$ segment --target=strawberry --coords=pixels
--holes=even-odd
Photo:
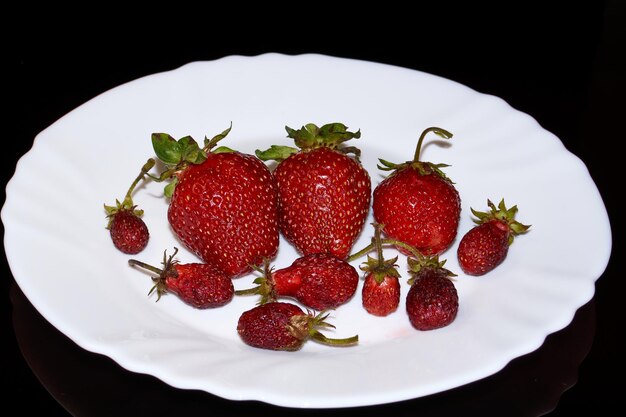
[[[385,233],[388,237],[407,243],[426,255],[440,254],[448,248],[456,237],[460,216],[461,205],[459,194],[452,182],[440,169],[448,165],[420,161],[419,157],[423,140],[427,133],[432,132],[443,138],[450,139],[452,134],[440,128],[433,127],[425,129],[419,139],[413,160],[399,165],[380,159],[379,169],[393,172],[376,187],[373,194],[373,209],[375,221],[385,225]],[[403,248],[399,248],[401,252],[408,254]]]
[[[438,256],[430,257],[408,258],[409,272],[413,275],[409,281],[411,285],[406,300],[406,308],[409,319],[413,327],[419,330],[431,330],[446,326],[454,320],[458,311],[458,296],[455,286],[449,278],[456,275],[443,267],[445,261],[439,262]]]
[[[350,139],[360,137],[360,132],[348,132],[346,126],[340,123],[325,124],[320,128],[313,124],[308,124],[297,131],[286,126],[288,137],[293,138],[299,149],[283,146],[273,146],[265,151],[257,150],[256,155],[263,160],[275,160],[279,162],[273,173],[278,185],[279,197],[279,225],[284,236],[304,255],[323,252],[330,253],[339,258],[345,258],[363,228],[369,209],[371,189],[371,182],[367,172],[358,161],[359,150],[353,147],[341,147],[342,143]],[[356,158],[349,158],[346,153],[354,153]]]
[[[400,299],[400,291],[399,274],[396,264],[398,257],[388,260],[384,260],[382,251],[381,232],[382,226],[374,223],[375,231],[374,244],[377,250],[377,259],[373,258],[368,255],[368,260],[359,268],[366,272],[364,283],[362,290],[362,302],[363,306],[368,313],[377,316],[386,316],[397,310]]]
[[[175,294],[186,303],[194,307],[201,309],[218,307],[226,304],[233,298],[234,288],[232,281],[225,273],[213,265],[196,263],[182,264],[173,259],[179,249],[175,248],[174,253],[167,258],[164,252],[163,263],[163,270],[134,259],[129,260],[129,265],[141,267],[159,275],[153,278],[154,284],[150,291],[149,295],[156,291],[158,301],[163,294],[170,292]]]
[[[249,272],[252,265],[260,264],[264,258],[273,258],[277,252],[279,242],[278,215],[278,197],[276,184],[268,168],[256,157],[223,147],[212,149],[229,133],[230,128],[210,140],[206,138],[203,150],[190,136],[177,140],[166,134],[153,134],[152,139],[155,153],[168,167],[156,180],[174,179],[165,189],[166,196],[171,197],[168,213],[168,220],[175,234],[186,247],[207,263],[213,264],[230,276],[235,277]]]
[[[516,205],[507,210],[503,198],[497,207],[488,199],[488,205],[491,210],[490,212],[479,212],[471,209],[472,213],[478,218],[473,221],[478,224],[464,235],[460,243],[457,252],[458,260],[462,270],[468,275],[482,275],[492,270],[504,261],[507,255],[509,247],[513,242],[515,236],[527,232],[530,226],[515,221],[515,216],[518,210]]]
[[[124,253],[129,254],[136,254],[142,251],[147,245],[149,238],[149,231],[144,221],[139,217],[143,215],[143,210],[138,210],[134,204],[131,196],[136,186],[154,165],[155,163],[154,159],[149,159],[142,168],[141,172],[131,185],[122,203],[116,200],[116,206],[103,205],[108,219],[107,229],[109,229],[111,238],[115,247]]]
[[[334,328],[334,326],[329,324],[325,321],[329,314],[321,313],[317,315],[304,313],[298,306],[292,304],[279,302],[271,302],[256,307],[243,313],[238,320],[237,330],[244,343],[254,347],[271,350],[294,351],[300,349],[306,340],[312,339],[321,343],[334,346],[348,346],[358,343],[358,336],[341,339],[332,339],[325,336],[316,329],[321,327]]]
[[[330,254],[324,253],[318,253],[304,256],[296,260],[288,267],[275,271],[269,268],[269,262],[265,262],[265,270],[261,271],[264,275],[253,280],[258,286],[249,289],[236,291],[237,295],[261,294],[261,303],[275,300],[280,297],[292,297],[308,307],[317,310],[332,309],[347,302],[355,293],[359,280],[357,270],[348,263]]]

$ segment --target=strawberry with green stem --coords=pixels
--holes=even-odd
[[[162,269],[134,259],[128,261],[129,265],[140,267],[157,275],[153,280],[154,284],[148,294],[157,293],[157,302],[163,295],[169,292],[177,295],[184,302],[198,309],[214,308],[225,305],[233,298],[234,288],[232,281],[226,274],[213,265],[196,263],[182,264],[174,259],[179,249],[174,248],[174,253],[168,257],[164,251]]]
[[[273,172],[277,183],[279,195],[279,221],[280,229],[287,240],[293,244],[299,252],[305,255],[316,253],[329,253],[339,258],[347,256],[363,227],[369,210],[371,189],[371,182],[368,174],[359,161],[360,150],[351,146],[345,146],[345,142],[354,138],[360,138],[360,131],[350,132],[346,126],[340,123],[331,123],[319,127],[311,123],[298,130],[286,127],[288,137],[293,138],[297,147],[279,146],[274,145],[265,151],[256,150],[256,155],[264,161],[273,160],[279,162]],[[354,158],[347,156],[353,154]]]
[[[384,259],[382,247],[381,232],[383,226],[374,223],[375,233],[373,240],[377,253],[377,258],[373,258],[368,255],[365,263],[360,266],[360,269],[366,272],[362,292],[362,302],[363,306],[368,313],[377,316],[386,316],[396,311],[400,300],[400,285],[399,280],[400,276],[396,264],[398,257],[387,260]]]
[[[241,338],[246,344],[258,348],[282,351],[298,351],[306,341],[310,339],[331,346],[352,346],[358,342],[358,335],[341,339],[330,338],[319,332],[318,328],[333,328],[336,327],[326,322],[328,314],[323,312],[316,315],[311,312],[304,313],[297,305],[280,302],[270,302],[256,307],[243,313],[238,320],[237,331]]]
[[[317,253],[300,257],[289,266],[275,271],[269,267],[269,261],[265,260],[265,270],[256,269],[264,275],[253,280],[257,287],[236,291],[236,295],[261,295],[261,304],[285,297],[294,298],[307,307],[317,310],[323,310],[335,308],[349,301],[356,291],[359,279],[357,270],[348,263],[328,253]]]
[[[149,231],[145,223],[141,218],[143,211],[137,208],[132,199],[132,193],[139,182],[147,175],[149,170],[155,165],[155,159],[149,159],[143,166],[140,173],[133,182],[129,188],[122,202],[116,200],[115,206],[103,205],[108,219],[107,229],[109,229],[111,238],[115,247],[124,253],[129,254],[136,254],[142,251],[147,245],[149,238]]]
[[[260,264],[264,258],[273,258],[277,252],[279,242],[278,219],[278,194],[276,184],[268,168],[256,157],[216,145],[231,132],[229,128],[211,139],[205,138],[204,147],[200,148],[197,142],[189,136],[177,140],[165,133],[156,133],[151,136],[155,153],[167,168],[157,177],[152,177],[157,181],[171,181],[165,188],[165,195],[170,198],[168,220],[175,234],[186,247],[205,262],[215,265],[231,277],[240,276],[252,270],[251,266]]]
[[[500,265],[506,257],[510,246],[516,236],[527,232],[530,227],[515,220],[518,209],[516,205],[507,209],[503,198],[497,207],[488,199],[489,212],[481,212],[471,209],[476,219],[473,220],[477,225],[465,234],[460,243],[457,252],[458,260],[462,270],[467,274],[476,276],[485,274]]]
[[[406,310],[412,326],[419,330],[430,330],[449,325],[455,318],[458,311],[458,295],[454,284],[450,278],[457,275],[444,268],[446,261],[439,261],[438,255],[429,256],[421,254],[417,249],[403,242],[392,239],[381,239],[381,245],[392,245],[410,254],[407,260],[409,272],[412,276],[408,282],[411,286],[406,298]],[[377,246],[374,242],[363,249],[348,257],[347,261],[353,261],[373,250]],[[382,255],[379,250],[379,260]]]
[[[375,221],[385,225],[385,234],[390,238],[405,242],[416,248],[422,253],[428,255],[439,254],[449,248],[456,236],[459,223],[461,206],[459,194],[453,183],[440,169],[449,165],[420,161],[420,154],[424,138],[431,132],[446,140],[452,138],[452,133],[437,127],[429,127],[423,131],[418,141],[413,160],[400,164],[396,164],[380,159],[379,170],[394,171],[376,187],[373,194],[373,210]],[[400,248],[401,252],[407,253]]]
[[[418,330],[432,330],[446,326],[453,322],[457,315],[459,306],[458,299],[458,294],[453,282],[450,278],[456,275],[443,267],[446,261],[439,261],[438,256],[421,256],[408,258],[409,271],[412,276],[409,282],[411,286],[406,298],[406,310],[412,326]]]

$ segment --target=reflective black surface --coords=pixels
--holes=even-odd
[[[102,41],[88,40],[86,48],[69,38],[56,39],[52,34],[19,45],[8,59],[9,116],[5,122],[3,184],[12,176],[16,160],[29,149],[35,135],[66,113],[101,92],[144,75],[174,68],[190,61],[213,59],[232,54],[252,55],[272,51],[292,54],[312,52],[388,63],[437,74],[506,100],[514,107],[533,116],[586,163],[601,192],[611,218],[614,242],[612,259],[604,275],[597,281],[595,298],[580,309],[568,327],[548,337],[541,349],[514,360],[498,374],[471,384],[431,396],[392,404],[350,410],[365,416],[382,414],[433,416],[461,415],[528,416],[544,415],[607,414],[622,396],[621,383],[610,383],[606,375],[621,377],[624,360],[623,268],[616,258],[623,253],[623,221],[618,215],[618,200],[623,186],[622,159],[614,144],[623,142],[625,68],[622,59],[626,47],[623,23],[626,18],[622,1],[580,3],[565,10],[517,10],[488,15],[478,12],[443,21],[431,15],[412,18],[399,16],[393,25],[383,12],[377,22],[354,22],[358,29],[337,32],[333,39],[306,37],[289,28],[274,36],[259,30],[239,41],[227,31],[213,30],[194,41],[154,30],[135,38]],[[107,416],[146,415],[158,416],[208,414],[249,415],[256,412],[271,415],[346,415],[346,410],[292,410],[255,402],[230,402],[203,392],[174,389],[150,376],[129,373],[108,358],[82,350],[46,322],[23,295],[2,259],[2,327],[4,351],[2,366],[4,407],[15,406],[23,412],[40,412],[44,415]],[[293,93],[299,101],[307,95]]]

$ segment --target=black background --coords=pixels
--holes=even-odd
[[[251,55],[267,52],[294,54],[312,52],[393,64],[439,75],[507,100],[512,106],[535,117],[544,128],[559,136],[569,150],[584,160],[601,193],[610,215],[614,241],[611,262],[597,283],[595,298],[580,309],[571,325],[548,338],[538,351],[517,359],[498,374],[457,389],[416,400],[355,410],[361,414],[438,415],[572,415],[576,412],[604,414],[618,404],[622,384],[609,382],[607,376],[621,376],[624,327],[622,267],[618,272],[617,254],[623,254],[623,220],[617,215],[619,190],[623,190],[623,174],[616,146],[623,142],[624,90],[626,71],[624,64],[626,14],[621,1],[585,2],[551,9],[520,8],[458,11],[451,16],[451,10],[417,12],[413,10],[374,11],[377,17],[366,19],[323,9],[309,15],[274,21],[259,19],[252,25],[227,15],[215,15],[196,25],[139,19],[131,37],[121,30],[128,27],[112,21],[99,25],[85,19],[72,25],[50,24],[27,41],[20,33],[12,33],[5,61],[8,116],[4,121],[2,184],[11,179],[17,159],[30,149],[34,136],[69,111],[98,94],[120,84],[148,74],[173,69],[190,61],[215,59],[232,54]],[[17,287],[3,257],[2,268],[2,327],[4,354],[1,360],[5,407],[16,406],[22,412],[45,412],[46,416],[71,415],[166,415],[215,414],[217,410],[234,415],[258,413],[277,415],[344,415],[347,410],[290,410],[253,402],[229,402],[202,392],[176,390],[148,376],[129,373],[104,357],[81,350],[37,314]],[[584,236],[578,236],[581,246],[586,244]],[[43,27],[33,24],[28,31]]]

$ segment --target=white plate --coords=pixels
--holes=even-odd
[[[199,389],[233,400],[254,399],[285,406],[321,408],[368,405],[415,398],[465,384],[497,372],[512,359],[539,347],[547,335],[569,324],[577,308],[593,297],[595,281],[605,269],[611,249],[610,227],[603,202],[583,163],[567,151],[557,137],[542,129],[530,116],[516,111],[499,98],[478,93],[455,82],[424,73],[385,65],[315,55],[289,56],[271,54],[254,57],[230,57],[211,62],[193,63],[173,71],[149,76],[112,89],[76,109],[37,136],[32,149],[20,161],[9,185],[2,216],[5,227],[5,248],[12,272],[20,287],[44,317],[83,348],[109,356],[129,370],[151,374],[176,387]],[[128,257],[115,250],[106,231],[102,204],[121,197],[145,160],[152,155],[150,133],[167,132],[177,137],[190,134],[198,139],[221,132],[233,120],[233,130],[224,144],[249,153],[272,144],[289,144],[283,126],[340,121],[364,134],[354,144],[362,148],[362,159],[375,185],[383,178],[375,166],[378,156],[397,163],[411,158],[418,135],[426,126],[440,126],[455,133],[449,146],[425,145],[423,156],[428,160],[453,164],[445,171],[455,181],[463,201],[460,236],[471,227],[470,208],[485,209],[487,198],[519,205],[519,221],[533,224],[529,234],[517,238],[504,264],[481,279],[462,275],[455,258],[458,241],[444,255],[451,270],[458,272],[459,314],[452,326],[422,333],[411,329],[402,304],[397,312],[386,318],[371,317],[361,307],[360,290],[351,302],[333,311],[334,337],[361,336],[358,347],[332,348],[311,342],[294,354],[248,348],[234,330],[240,313],[255,306],[256,297],[240,297],[219,310],[197,311],[169,295],[157,303],[146,295],[151,285],[149,277],[127,266]],[[164,249],[179,245],[168,226],[161,184],[150,183],[136,194],[135,200],[146,212],[145,219],[151,230],[150,244],[137,258],[158,265]],[[294,250],[282,240],[276,267],[288,266],[296,257]],[[252,275],[234,281],[237,289],[251,286]],[[359,249],[369,242],[369,227],[355,246]],[[402,262],[403,296],[408,291],[406,268]],[[181,261],[198,261],[184,249],[180,254]]]

